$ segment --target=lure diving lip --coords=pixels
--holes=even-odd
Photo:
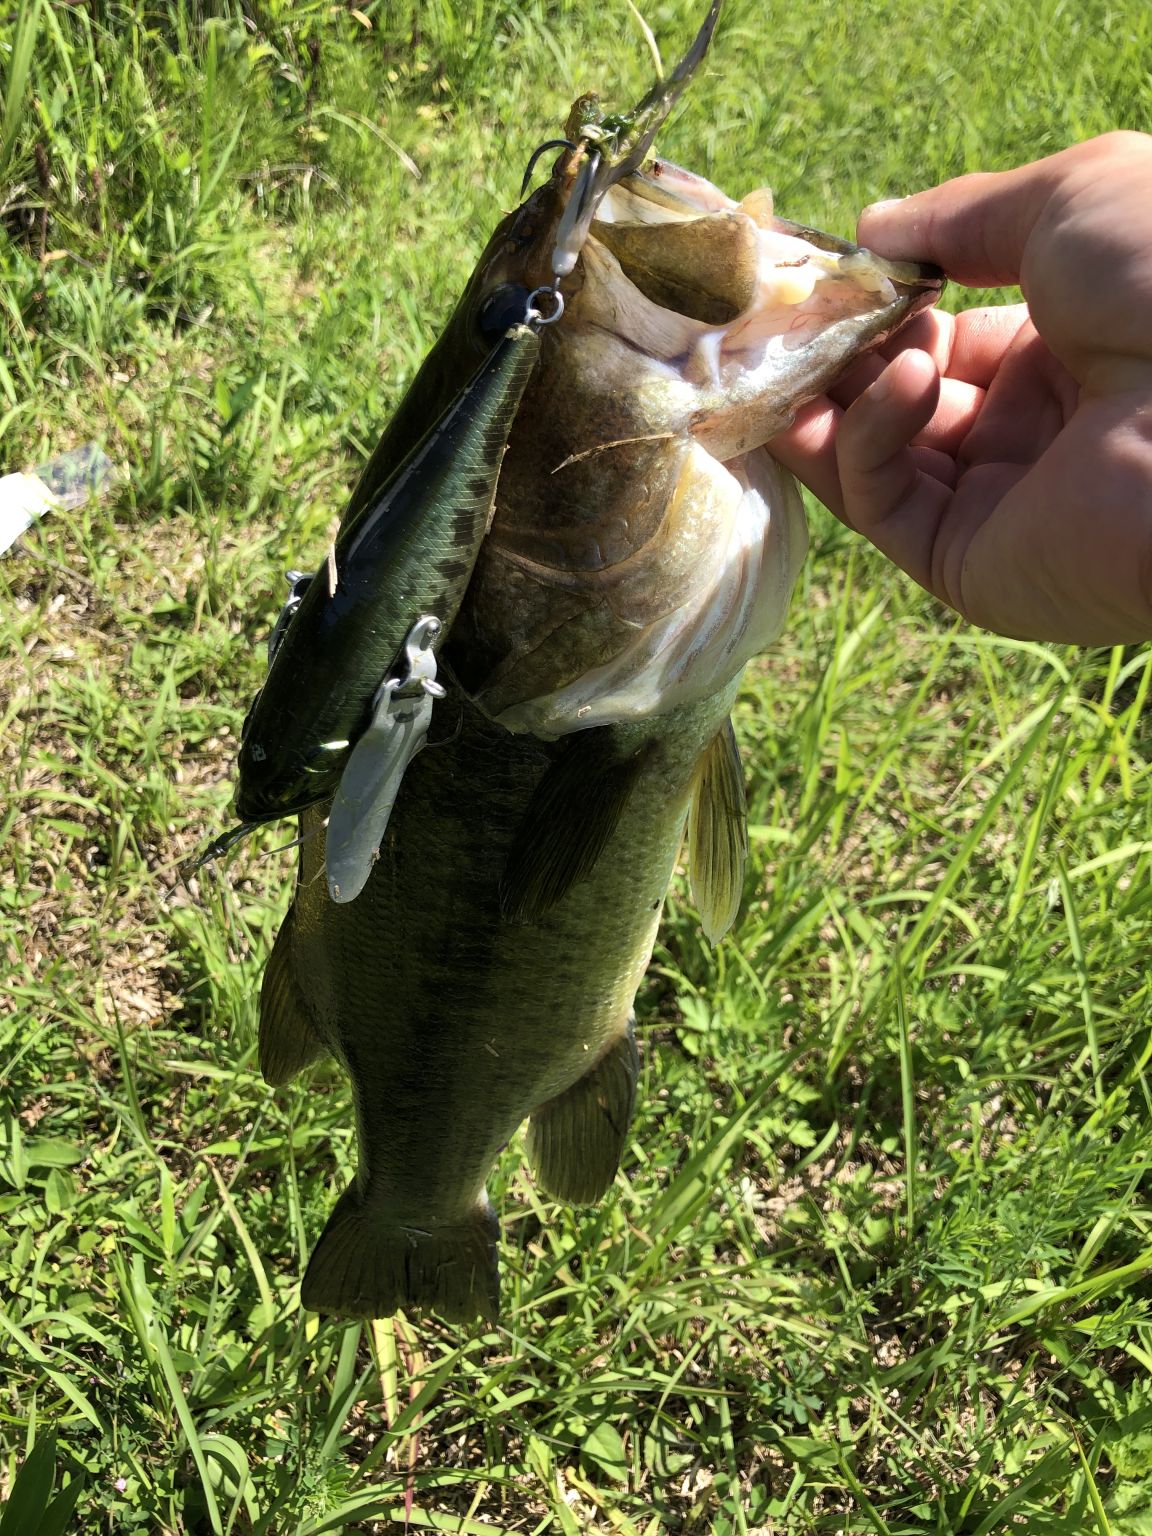
[[[426,744],[434,700],[444,696],[445,688],[436,679],[436,659],[432,647],[443,629],[436,615],[420,615],[404,641],[402,667],[394,669],[381,686],[374,701],[371,722],[355,744],[332,801],[326,835],[326,873],[330,897],[337,903],[351,902],[361,893],[370,875],[404,775],[410,763]]]

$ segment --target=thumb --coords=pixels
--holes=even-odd
[[[934,261],[952,278],[968,286],[995,286],[1018,283],[1027,242],[1077,149],[1008,172],[971,174],[903,199],[876,204],[864,210],[858,224],[858,242],[886,257]]]
[[[1020,283],[1034,323],[1053,353],[1082,385],[1104,377],[1109,387],[1145,388],[1152,354],[1152,207],[1152,135],[1116,131],[1084,142],[1048,158],[1007,172],[969,175],[896,202],[866,208],[859,221],[859,241],[887,257],[933,261],[958,282],[976,287]]]

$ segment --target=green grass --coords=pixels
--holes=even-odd
[[[505,1228],[501,1326],[462,1333],[433,1323],[325,1324],[299,1311],[297,1276],[353,1159],[348,1087],[332,1069],[274,1095],[255,1070],[256,989],[292,880],[277,828],[191,897],[174,887],[176,861],[223,824],[234,741],[289,565],[315,560],[365,453],[431,341],[535,143],[556,130],[573,95],[595,84],[625,102],[648,83],[645,47],[623,4],[364,3],[359,14],[315,0],[72,6],[27,0],[0,19],[0,423],[6,469],[99,437],[127,473],[114,499],[43,523],[0,563],[0,949],[7,966],[0,1016],[0,1494],[0,1534],[378,1531],[617,1533],[1051,1533],[1140,1536],[1152,1530],[1152,1211],[1149,1200],[1152,853],[1148,649],[1091,653],[1012,644],[962,629],[822,513],[785,639],[749,675],[738,715],[750,782],[753,856],[743,919],[712,953],[678,884],[639,1006],[643,1083],[631,1149],[611,1198],[576,1213],[542,1202],[511,1148],[491,1185]],[[1152,127],[1152,11],[1133,2],[825,0],[788,8],[731,0],[710,65],[661,145],[737,192],[771,181],[782,213],[848,233],[860,204],[970,169],[1010,165],[1111,126]],[[668,55],[687,37],[700,6],[680,0],[644,8]]]

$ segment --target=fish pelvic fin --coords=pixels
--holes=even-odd
[[[531,1114],[526,1139],[526,1154],[538,1182],[549,1195],[574,1205],[589,1205],[600,1199],[612,1184],[623,1153],[634,1106],[639,1062],[632,1019],[626,1029],[583,1078]]]
[[[575,734],[544,775],[532,796],[507,861],[500,887],[501,912],[508,921],[528,923],[536,921],[559,903],[574,885],[590,876],[613,833],[650,753],[645,745],[624,759],[613,758],[611,744],[599,730]]]
[[[295,911],[291,908],[277,936],[266,968],[261,991],[259,1034],[259,1065],[263,1077],[270,1086],[277,1087],[287,1084],[296,1074],[319,1058],[325,1052],[325,1046],[313,1029],[292,969],[292,952]]]
[[[302,1283],[301,1300],[307,1310],[344,1317],[383,1318],[401,1310],[432,1311],[449,1323],[495,1322],[499,1306],[498,1221],[484,1194],[469,1217],[460,1223],[417,1228],[384,1222],[351,1185],[338,1200],[313,1252]]]
[[[705,935],[711,944],[717,944],[734,922],[740,907],[747,854],[747,815],[742,767],[732,723],[729,719],[707,748],[697,770],[688,823],[689,863],[692,893]]]

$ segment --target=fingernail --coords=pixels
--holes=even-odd
[[[901,197],[882,199],[864,208],[863,215],[868,215],[881,213],[898,205],[907,199]]]

